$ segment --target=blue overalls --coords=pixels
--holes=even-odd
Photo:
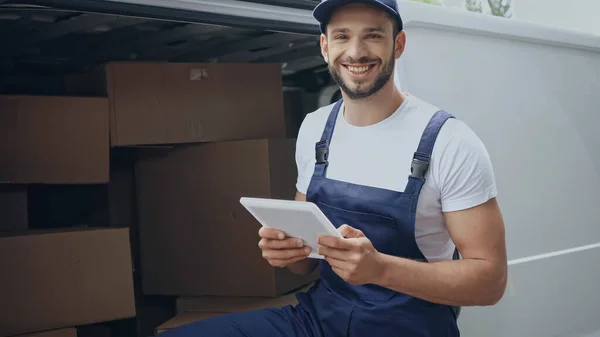
[[[197,322],[168,331],[160,336],[169,337],[237,336],[252,337],[310,337],[340,336],[357,337],[455,337],[459,336],[455,311],[452,307],[433,303],[371,284],[357,286],[348,284],[335,274],[328,263],[322,259],[320,263],[320,280],[305,293],[297,294],[299,305],[229,314]],[[327,121],[321,139],[316,145],[316,161],[314,173],[307,192],[307,201],[316,203],[336,227],[347,224],[362,231],[379,252],[409,259],[426,261],[415,240],[415,217],[418,199],[433,148],[439,131],[447,119],[454,117],[443,111],[438,111],[430,120],[423,133],[411,166],[411,173],[404,192],[359,185],[327,178],[326,174],[329,146],[342,101],[340,100],[334,106]]]

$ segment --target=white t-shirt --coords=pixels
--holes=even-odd
[[[486,149],[477,135],[463,122],[457,116],[447,121],[439,133],[435,144],[425,182],[420,194],[416,217],[415,234],[417,243],[426,258],[431,262],[452,259],[455,247],[446,228],[443,213],[470,208],[479,205],[496,196],[497,192],[492,164]],[[411,162],[425,127],[438,108],[412,95],[407,94],[407,100],[389,117],[374,125],[359,127],[349,124],[344,117],[342,104],[330,145],[329,164],[326,172],[327,178],[403,192],[407,184]],[[297,190],[305,195],[314,171],[315,159],[315,143],[320,140],[326,121],[334,104],[308,114],[301,125],[297,139],[296,160],[298,169]]]

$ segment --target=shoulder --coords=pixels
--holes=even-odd
[[[485,145],[482,140],[472,128],[458,117],[448,119],[438,134],[431,160],[432,170],[432,178],[438,190],[442,205],[443,211],[448,212],[470,208],[483,203],[496,196],[497,191],[492,161]]]
[[[459,118],[461,117],[456,117],[454,118],[449,118],[441,129],[438,137],[441,141],[441,143],[446,144],[459,142],[466,146],[467,148],[471,146],[483,146],[483,142],[473,129],[464,121]]]
[[[434,153],[431,155],[441,158],[445,157],[446,161],[450,157],[458,154],[476,156],[482,156],[486,159],[488,159],[489,155],[485,146],[482,140],[472,128],[464,121],[457,117],[453,118],[449,118],[439,132],[434,149]]]
[[[331,104],[320,108],[307,114],[304,118],[300,126],[299,134],[316,133],[316,132],[321,133],[330,114],[335,104]]]
[[[297,147],[301,149],[308,146],[312,148],[316,142],[320,140],[324,127],[332,109],[334,104],[325,106],[307,114],[304,118],[299,129],[297,139]]]
[[[333,103],[332,105],[325,106],[307,114],[304,118],[299,129],[296,141],[296,152],[295,156],[298,175],[296,187],[302,193],[306,194],[312,173],[314,168],[315,158],[314,149],[315,145],[320,139],[328,117],[333,107]]]
[[[445,110],[429,102],[413,96],[411,98],[413,108],[419,112],[415,114],[417,117],[420,131],[424,131],[431,119],[437,112],[444,111],[450,114],[452,118],[447,119],[437,135],[432,156],[439,156],[450,149],[462,152],[468,152],[474,150],[478,151],[485,150],[481,154],[487,156],[487,152],[482,141],[476,133],[465,121],[461,120],[460,115],[456,115],[451,111]]]

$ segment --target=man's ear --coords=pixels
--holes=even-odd
[[[326,34],[321,34],[320,39],[320,43],[321,53],[326,63],[327,62],[328,64],[328,48],[327,37],[324,35]]]
[[[400,58],[404,51],[406,43],[406,35],[404,31],[400,31],[402,32],[399,32],[395,39],[395,46],[394,55],[396,59]]]

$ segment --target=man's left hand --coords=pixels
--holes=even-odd
[[[341,238],[330,236],[323,236],[318,238],[318,253],[324,255],[326,260],[331,266],[334,272],[347,282],[356,285],[371,283],[378,279],[383,271],[383,267],[380,254],[374,247],[370,240],[359,230],[343,224],[338,230],[346,238]]]

